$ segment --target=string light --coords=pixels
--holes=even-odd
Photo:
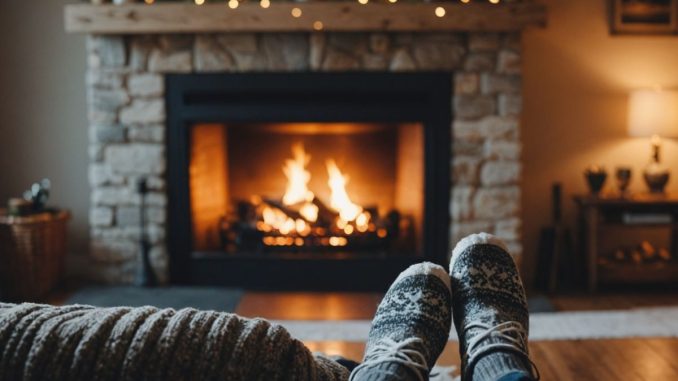
[[[446,13],[445,9],[441,7],[437,7],[435,11],[436,16],[440,17],[444,17],[445,13]],[[234,9],[238,8],[239,4],[238,0],[229,0],[228,4],[230,8]],[[271,4],[271,0],[260,0],[260,6],[263,8],[269,8]],[[301,17],[301,9],[297,8],[292,8],[292,15],[295,17]],[[206,0],[194,0],[195,5],[203,5]],[[146,4],[150,5],[155,3],[155,0],[143,0]],[[363,5],[368,4],[369,0],[358,0],[359,3]],[[492,4],[499,4],[501,0],[487,0]],[[471,2],[471,0],[458,0],[462,3],[467,4]],[[395,3],[399,0],[387,0],[391,3]]]
[[[439,6],[434,9],[434,15],[442,19],[446,14],[445,7]],[[291,10],[291,15],[296,18],[300,18],[302,15],[302,9],[296,7]],[[261,8],[268,9],[271,5],[271,0],[260,0],[259,4]],[[235,9],[239,7],[239,0],[229,0],[228,5],[231,9]],[[315,21],[312,27],[316,30],[321,30],[325,27],[321,21]],[[196,5],[201,5],[205,4],[206,0],[193,0]],[[486,0],[492,4],[499,4],[502,0]],[[145,4],[151,5],[155,3],[155,0],[144,0]],[[363,5],[368,4],[369,0],[356,0]],[[467,4],[471,2],[471,0],[458,0],[462,3]],[[388,0],[389,3],[394,4],[399,0]]]

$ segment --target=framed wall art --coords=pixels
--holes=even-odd
[[[610,13],[610,32],[613,34],[673,34],[678,33],[678,0],[608,0]]]

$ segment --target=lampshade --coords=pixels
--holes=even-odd
[[[634,91],[629,95],[628,116],[628,132],[630,136],[643,137],[657,135],[663,138],[678,138],[678,91],[674,90],[658,90],[647,89]]]

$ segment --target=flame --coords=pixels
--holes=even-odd
[[[324,228],[312,225],[318,220],[319,208],[314,202],[315,196],[308,188],[311,177],[311,173],[305,169],[311,158],[305,151],[302,143],[292,145],[293,158],[285,160],[283,171],[288,180],[286,191],[283,198],[283,204],[298,212],[300,217],[291,217],[285,212],[283,207],[277,207],[263,203],[261,198],[253,198],[252,202],[260,207],[261,214],[263,221],[257,222],[256,227],[259,231],[267,233],[275,231],[287,237],[263,237],[263,244],[273,246],[302,246],[306,244],[305,238],[313,233],[323,237],[326,233]],[[348,176],[343,174],[333,159],[328,159],[326,165],[329,177],[328,184],[331,190],[330,205],[339,215],[334,222],[339,230],[347,236],[357,232],[364,233],[369,229],[376,230],[371,222],[371,214],[360,206],[352,202],[347,193],[346,186],[349,180]],[[348,244],[347,238],[336,236],[320,238],[320,244],[327,246],[344,246]]]
[[[265,224],[268,225],[274,229],[281,230],[286,229],[289,225],[288,221],[289,219],[285,213],[279,209],[265,206],[262,212],[263,219]],[[294,222],[292,219],[292,223],[294,226]],[[259,230],[264,230],[263,228]]]
[[[284,235],[286,235],[296,230],[296,223],[293,219],[289,218],[287,218],[284,223],[279,229],[280,233]]]
[[[349,180],[348,176],[344,176],[332,158],[326,161],[329,178],[328,184],[331,190],[331,195],[330,206],[339,212],[341,220],[346,221],[352,221],[357,218],[363,209],[351,201],[346,191],[345,187]]]
[[[306,236],[311,233],[311,225],[302,219],[293,219],[289,217],[281,210],[277,208],[266,206],[265,205],[262,211],[263,222],[259,221],[256,226],[259,231],[270,232],[274,229],[285,235],[296,232],[298,235]]]
[[[303,202],[309,202],[313,200],[314,194],[308,189],[307,185],[311,177],[310,173],[305,168],[312,156],[306,154],[302,143],[297,143],[292,146],[293,159],[287,159],[283,167],[283,171],[288,180],[286,192],[283,197],[283,203],[286,205],[291,205]]]
[[[368,230],[369,226],[370,217],[371,217],[370,213],[366,211],[364,211],[358,215],[355,222],[356,222],[356,226],[358,231],[362,232],[366,232]]]
[[[328,243],[332,246],[346,246],[348,242],[346,238],[344,237],[338,237],[332,236],[334,237],[330,237]]]
[[[307,236],[311,231],[311,226],[308,224],[302,219],[297,219],[295,223],[296,231],[299,234],[303,236]]]
[[[300,209],[299,211],[300,215],[304,217],[307,221],[312,222],[316,222],[318,217],[318,213],[319,209],[318,208],[315,204],[308,202],[306,202]]]

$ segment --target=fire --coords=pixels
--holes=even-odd
[[[287,179],[286,190],[281,203],[271,200],[265,200],[259,197],[254,197],[251,202],[258,208],[262,220],[256,222],[256,229],[266,234],[281,234],[282,236],[266,236],[262,238],[264,244],[270,246],[301,246],[317,244],[341,247],[349,244],[348,236],[374,231],[374,224],[370,213],[351,201],[346,189],[349,179],[348,175],[343,174],[333,159],[329,159],[325,162],[329,178],[328,183],[331,193],[328,207],[318,199],[308,187],[312,175],[306,168],[311,159],[300,142],[292,146],[292,158],[285,160],[283,171]],[[323,220],[319,222],[320,206],[324,208]],[[328,220],[327,214],[337,213]],[[329,213],[324,209],[333,209]]]
[[[363,210],[362,208],[351,201],[348,195],[345,187],[349,180],[349,177],[342,174],[333,159],[328,159],[326,162],[329,178],[328,184],[331,190],[331,195],[330,206],[339,212],[340,218],[344,221],[349,222],[355,220],[360,215]]]
[[[310,202],[306,202],[300,209],[299,212],[306,220],[310,222],[314,222],[317,221],[318,215],[318,207]]]
[[[303,145],[299,143],[292,146],[293,159],[287,159],[283,168],[284,173],[288,179],[286,192],[283,197],[283,203],[286,205],[291,205],[307,201],[311,201],[315,195],[308,189],[307,185],[311,178],[310,174],[306,169],[306,165],[310,162],[311,156],[306,154]]]
[[[309,234],[311,230],[311,226],[303,219],[297,219],[295,220],[289,217],[281,210],[277,208],[266,206],[264,206],[262,212],[263,221],[261,224],[257,224],[257,229],[264,232],[270,232],[273,228],[283,234],[289,234],[295,232],[300,235],[305,236]]]
[[[298,143],[292,146],[293,159],[287,159],[283,168],[284,173],[288,179],[286,192],[283,197],[283,203],[288,206],[296,204],[303,203],[299,211],[302,216],[308,221],[313,222],[317,221],[318,207],[311,203],[315,196],[309,189],[307,185],[311,178],[310,173],[305,169],[312,157],[306,154],[302,143]]]
[[[368,230],[369,226],[370,217],[371,217],[370,213],[365,211],[359,214],[356,219],[356,224],[358,231],[362,232],[366,232]]]
[[[265,224],[277,230],[281,230],[285,224],[288,218],[286,214],[280,210],[276,208],[271,208],[267,206],[263,210],[262,214]]]

